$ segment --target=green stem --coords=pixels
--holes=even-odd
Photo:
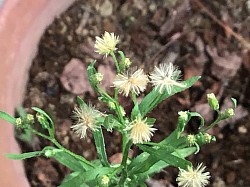
[[[123,151],[123,156],[121,165],[125,168],[127,165],[127,161],[130,147],[132,146],[132,142],[130,139],[126,144],[126,145]]]
[[[131,140],[127,141],[127,135],[125,134],[123,134],[123,139],[126,139],[123,142],[123,146],[126,146],[124,147],[123,148],[123,153],[122,164],[121,162],[122,169],[121,178],[119,182],[119,186],[124,186],[125,181],[127,178],[128,173],[127,170],[127,162],[130,146],[131,148],[132,142]]]
[[[120,69],[119,64],[115,55],[114,52],[112,52],[110,53],[115,63],[116,68],[119,75],[121,73]]]
[[[217,119],[207,127],[200,132],[204,133],[208,130],[212,128],[214,126],[220,121],[221,121],[221,115],[219,115]]]
[[[132,99],[135,106],[137,104],[136,95],[134,91],[132,91]]]

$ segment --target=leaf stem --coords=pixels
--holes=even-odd
[[[222,119],[221,115],[219,115],[216,120],[207,127],[200,132],[204,133],[208,130],[212,128],[214,126],[220,121],[222,120]]]
[[[120,69],[119,64],[115,55],[114,52],[112,52],[110,53],[115,63],[116,69],[117,69],[117,73],[120,74],[121,73]]]

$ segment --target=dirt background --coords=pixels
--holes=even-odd
[[[76,153],[83,155],[88,159],[96,159],[96,154],[91,135],[86,140],[81,140],[73,134],[70,128],[72,124],[71,116],[75,103],[76,95],[80,95],[87,102],[91,102],[102,111],[108,110],[105,105],[98,103],[97,97],[90,88],[86,76],[86,67],[95,58],[98,62],[98,70],[106,75],[102,86],[112,94],[111,86],[114,75],[114,67],[109,58],[105,59],[94,52],[94,47],[95,36],[100,36],[105,31],[114,32],[120,36],[119,49],[124,51],[136,66],[145,68],[146,73],[152,71],[153,67],[162,62],[172,62],[180,67],[183,72],[183,80],[198,75],[202,76],[201,80],[191,88],[168,99],[159,105],[150,115],[157,119],[155,126],[158,130],[153,137],[153,141],[159,141],[165,137],[175,128],[179,111],[187,109],[201,113],[209,124],[215,117],[206,103],[206,94],[214,91],[223,109],[229,106],[231,96],[238,100],[238,105],[234,119],[221,123],[209,132],[216,135],[217,142],[203,147],[200,153],[189,158],[194,163],[204,162],[212,176],[210,186],[217,187],[250,187],[250,142],[249,133],[250,129],[249,104],[250,84],[249,80],[250,62],[249,42],[250,34],[250,0],[219,0],[215,1],[189,0],[119,0],[79,0],[49,26],[42,38],[39,47],[39,52],[34,60],[24,102],[25,108],[29,111],[31,106],[41,107],[51,115],[56,123],[56,137],[62,145]],[[32,187],[53,187],[59,185],[63,179],[70,171],[52,159],[39,157],[26,160],[25,165],[28,178]],[[149,186],[177,186],[175,179],[179,171],[174,168],[168,168],[148,181]],[[121,149],[121,139],[118,133],[105,132],[105,140],[108,146],[107,153],[111,160],[119,159],[119,153]],[[30,151],[39,150],[51,143],[32,135],[32,142],[28,143],[20,140],[22,137],[18,136],[23,151]],[[193,133],[197,130],[198,121],[192,119],[186,132]],[[121,101],[129,114],[131,106],[123,97]],[[133,156],[139,152],[133,147]]]

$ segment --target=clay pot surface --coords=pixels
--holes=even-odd
[[[0,4],[0,110],[12,114],[14,113],[15,107],[21,104],[25,88],[26,82],[28,78],[28,72],[32,61],[37,51],[38,42],[46,27],[53,21],[55,17],[71,5],[75,0],[6,0]],[[29,185],[25,176],[23,166],[21,161],[10,160],[2,155],[6,153],[17,153],[20,151],[14,138],[13,130],[13,126],[0,119],[0,164],[1,168],[0,185],[2,187],[25,187]]]

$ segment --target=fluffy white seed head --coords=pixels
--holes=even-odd
[[[187,170],[180,170],[180,171],[176,180],[178,182],[178,186],[181,187],[204,187],[209,184],[210,174],[209,172],[204,172],[206,168],[202,163],[198,165],[197,168],[190,167],[189,166]]]
[[[86,136],[87,130],[93,131],[97,130],[98,126],[97,125],[97,117],[101,117],[101,113],[93,108],[94,107],[90,106],[84,105],[86,106],[76,107],[75,107],[73,112],[73,116],[76,120],[77,121],[76,124],[71,127],[76,134],[81,138],[85,138]]]
[[[129,132],[130,139],[131,139],[134,144],[146,142],[148,142],[150,141],[154,131],[158,129],[151,127],[154,125],[150,125],[146,123],[146,119],[142,120],[141,118],[138,118],[133,121],[132,122],[128,128]]]
[[[166,89],[169,94],[172,92],[173,86],[185,87],[185,85],[184,84],[179,82],[179,80],[181,76],[181,71],[175,66],[171,63],[162,63],[164,64],[160,64],[159,67],[155,66],[154,70],[150,75],[151,82],[159,92],[160,93],[162,94],[165,89]]]
[[[96,39],[95,46],[94,46],[96,50],[96,52],[102,55],[105,55],[106,58],[110,53],[115,51],[116,49],[117,51],[116,45],[118,44],[119,40],[119,36],[117,36],[113,33],[109,33],[105,31],[104,36],[103,34],[102,38],[97,36]]]
[[[149,82],[148,78],[146,74],[145,75],[142,69],[135,70],[137,69],[132,69],[123,74],[118,74],[115,78],[114,82],[113,83],[116,88],[118,88],[119,92],[122,93],[123,93],[123,95],[127,97],[131,91],[135,92],[136,94],[137,95],[145,90],[148,82]]]

